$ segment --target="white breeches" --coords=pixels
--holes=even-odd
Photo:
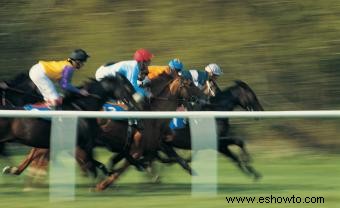
[[[60,99],[60,96],[56,90],[56,89],[53,83],[46,75],[44,69],[42,65],[38,63],[31,68],[29,72],[29,75],[31,79],[37,87],[43,96],[45,101],[50,102]]]
[[[95,77],[97,81],[99,81],[105,77],[108,76],[115,76],[116,72],[115,72],[114,68],[113,68],[109,66],[102,66],[100,67],[96,70]]]

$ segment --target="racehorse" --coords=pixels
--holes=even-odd
[[[35,85],[30,79],[27,73],[20,73],[11,79],[6,81],[1,82],[6,84],[6,87],[0,87],[1,98],[1,102],[0,104],[4,109],[6,105],[7,106],[16,107],[31,103],[35,103],[43,100],[43,98],[38,89]],[[3,156],[7,157],[8,155],[6,151],[5,144],[6,143],[0,143],[0,155]]]
[[[85,97],[73,94],[66,95],[61,108],[64,110],[74,110],[93,111],[101,109],[104,103],[110,98],[123,100],[130,106],[138,106],[138,104],[134,101],[130,91],[131,87],[126,87],[126,83],[129,83],[124,76],[119,76],[105,78],[99,82],[92,79],[83,86],[83,88],[89,91],[90,95]],[[0,129],[4,130],[0,133],[0,143],[9,142],[18,142],[32,147],[41,148],[49,148],[49,139],[51,123],[47,120],[34,118],[21,118],[7,119],[5,120],[1,118],[0,121]],[[92,153],[93,145],[93,140],[99,131],[99,127],[95,119],[78,119],[78,132],[76,157],[82,168],[96,175],[96,169],[95,171],[96,162],[93,158]],[[17,106],[15,109],[20,109]]]
[[[169,74],[163,73],[156,78],[151,80],[150,86],[150,90],[153,95],[150,102],[146,102],[144,108],[145,110],[160,111],[174,111],[178,106],[191,104],[192,101],[205,98],[200,89],[195,86],[192,82],[179,77],[175,77]],[[184,168],[189,170],[190,169],[182,158],[179,157],[175,151],[169,151],[169,148],[163,148],[163,141],[161,140],[163,135],[170,136],[171,138],[172,132],[169,128],[170,119],[141,119],[140,122],[142,126],[140,130],[142,137],[140,141],[140,151],[137,155],[143,157],[143,162],[147,162],[151,163],[157,156],[157,152],[163,149],[168,156],[178,159],[176,161]],[[128,168],[130,164],[126,162],[122,167],[117,170],[104,180],[97,184],[96,190],[100,191],[105,189],[111,184]]]
[[[250,111],[263,111],[263,108],[253,90],[249,86],[249,85],[242,81],[235,81],[235,85],[232,86],[220,91],[215,96],[210,98],[210,104],[203,105],[200,110],[207,111],[232,111],[238,106],[245,110]],[[229,120],[228,118],[223,118],[221,119],[216,119],[217,128],[218,144],[218,152],[222,153],[225,156],[231,158],[244,173],[251,175],[256,179],[260,178],[261,176],[250,164],[249,154],[246,149],[244,141],[237,137],[232,136],[229,131],[230,127]],[[191,150],[191,141],[190,128],[188,123],[184,128],[178,129],[174,129],[175,133],[175,136],[171,143],[174,147],[182,149]],[[232,145],[236,145],[240,148],[242,152],[241,157],[234,154],[228,146]]]

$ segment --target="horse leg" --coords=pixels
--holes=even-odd
[[[95,176],[96,178],[97,174],[95,163],[95,160],[89,158],[87,153],[86,152],[86,151],[81,148],[77,146],[76,149],[76,153],[75,157],[81,169],[84,174],[84,175],[93,174],[94,178]]]
[[[134,159],[139,157],[142,153],[142,151],[140,145],[140,141],[142,136],[140,132],[139,131],[135,131],[132,138],[133,143],[131,145],[129,141],[128,144],[121,152],[117,154],[112,156],[110,159],[110,166],[109,164],[110,170],[113,170],[114,166],[120,162],[121,160],[125,158],[130,164],[135,166],[136,167],[138,171],[142,171],[146,168],[143,166],[145,166],[141,161]],[[134,157],[133,154],[136,154]]]
[[[169,158],[174,160],[184,169],[191,175],[197,175],[195,171],[193,171],[189,164],[181,157],[180,157],[170,144],[166,142],[162,141],[161,144],[161,148],[162,150]]]
[[[117,170],[109,176],[107,178],[96,185],[96,191],[102,191],[104,190],[120,177],[127,169],[131,164],[129,161],[130,160],[126,160],[122,167]],[[131,149],[128,155],[135,161],[136,161],[136,159],[141,157],[142,151],[141,153],[140,147],[133,144],[131,147]]]
[[[128,162],[125,162],[123,166],[117,170],[105,179],[96,185],[96,191],[102,191],[106,189],[109,186],[121,176],[127,169],[130,165]]]
[[[235,162],[242,172],[243,172],[249,175],[253,175],[255,180],[261,178],[261,174],[260,174],[249,164],[250,160],[249,158],[250,158],[249,154],[246,149],[245,146],[244,142],[240,139],[236,138],[230,138],[226,139],[219,139],[218,151],[226,156],[230,158]],[[237,154],[232,153],[228,146],[233,144],[238,146],[242,151],[242,155],[241,158],[236,155]],[[240,159],[242,158],[244,158],[245,159]]]
[[[119,163],[124,157],[124,155],[121,151],[120,153],[113,155],[111,157],[109,161],[110,161],[109,168],[111,170],[113,170],[115,165]]]
[[[110,174],[110,173],[104,164],[96,160],[93,160],[94,166],[101,170],[102,171],[104,175],[109,176]]]
[[[33,161],[37,158],[43,156],[47,153],[45,151],[49,152],[47,151],[49,150],[34,148],[32,148],[29,153],[23,161],[16,167],[6,166],[3,170],[3,174],[7,174],[20,175],[31,163]]]
[[[49,150],[47,149],[39,149],[35,152],[37,156],[33,158],[29,168],[28,171],[27,177],[25,179],[25,187],[22,191],[29,191],[40,185],[42,185],[46,180],[49,161]]]

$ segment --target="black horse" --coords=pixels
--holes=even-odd
[[[133,99],[131,92],[131,86],[126,86],[127,83],[131,85],[125,77],[117,75],[119,76],[105,78],[99,82],[92,79],[87,82],[83,87],[85,89],[91,94],[85,97],[75,94],[70,94],[66,96],[61,107],[64,110],[72,110],[93,111],[100,110],[105,102],[109,99],[119,99],[125,101],[128,106],[139,106]],[[0,136],[0,143],[11,142],[16,142],[37,148],[49,148],[49,142],[51,122],[43,119],[35,118],[18,118],[8,119],[0,118],[0,129],[2,130]],[[93,158],[92,152],[94,145],[94,139],[100,130],[98,125],[96,119],[79,119],[78,122],[77,152],[76,157],[81,156],[82,158],[77,159],[80,163],[83,169],[85,169],[96,175],[96,162]],[[7,105],[4,109],[10,109]],[[19,109],[21,108],[15,107],[14,109]]]
[[[235,85],[227,88],[217,93],[216,96],[210,98],[210,104],[203,105],[200,110],[207,111],[233,111],[236,107],[240,107],[245,110],[250,111],[263,111],[263,108],[254,92],[245,82],[241,81],[235,81]],[[227,157],[231,158],[243,172],[252,175],[256,180],[262,176],[250,165],[250,159],[249,154],[246,149],[244,141],[241,139],[230,134],[230,124],[228,118],[220,118],[216,120],[217,127],[218,145],[218,151]],[[191,149],[191,142],[190,127],[188,123],[184,128],[174,130],[175,137],[171,142],[172,146],[177,148],[189,150]],[[237,145],[242,151],[241,157],[232,152],[230,148],[228,148],[232,145]],[[168,162],[172,162],[169,159]]]

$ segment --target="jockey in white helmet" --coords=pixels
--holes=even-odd
[[[206,66],[204,71],[196,70],[182,70],[180,73],[181,76],[192,81],[198,87],[203,90],[207,90],[209,95],[214,96],[216,92],[214,91],[218,90],[219,92],[219,89],[216,83],[218,77],[222,75],[223,73],[221,68],[216,64],[215,63],[211,63]],[[216,90],[212,90],[212,85],[215,85]]]

